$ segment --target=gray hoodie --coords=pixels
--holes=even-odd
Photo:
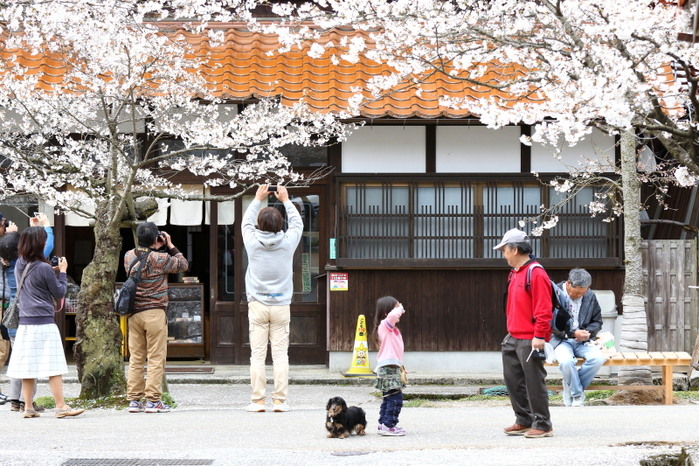
[[[294,204],[290,201],[283,203],[286,209],[288,221],[288,228],[286,232],[282,231],[274,233],[258,230],[255,225],[261,204],[260,200],[254,199],[243,216],[242,225],[243,240],[248,256],[248,266],[245,278],[246,290],[248,301],[258,301],[266,305],[285,305],[291,303],[293,291],[293,256],[302,236],[303,228],[303,222]]]

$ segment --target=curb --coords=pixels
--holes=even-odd
[[[411,374],[409,386],[418,386],[487,387],[505,385],[502,375],[480,374],[469,376],[463,374],[445,375],[415,375]],[[291,373],[289,379],[289,385],[326,385],[349,386],[372,386],[375,378],[349,377],[342,377],[340,373],[323,375],[295,375]],[[170,373],[166,375],[168,384],[250,384],[250,377],[242,375],[225,375],[194,373],[192,374]],[[681,374],[674,374],[674,391],[684,391],[688,389],[688,376]],[[591,383],[595,385],[618,385],[618,380],[615,376],[603,379],[596,379]],[[561,375],[553,374],[546,378],[547,385],[562,385]],[[80,382],[75,372],[70,372],[63,377],[63,382],[76,384]],[[654,375],[653,380],[654,385],[662,385],[662,376]],[[3,373],[0,377],[0,383],[9,383],[9,378]],[[39,382],[48,383],[48,378],[40,378]],[[272,380],[270,376],[268,383]]]

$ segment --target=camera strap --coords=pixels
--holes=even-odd
[[[139,261],[140,261],[136,275],[134,278],[135,283],[138,284],[140,281],[141,274],[146,260],[151,251],[149,249],[148,251],[144,253],[141,257]],[[134,260],[131,265],[129,269],[129,272],[127,277],[130,277],[133,269],[136,264],[137,260]]]

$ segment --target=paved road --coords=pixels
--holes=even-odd
[[[413,465],[512,465],[573,464],[576,457],[584,465],[638,465],[640,460],[652,454],[679,451],[681,445],[699,446],[699,405],[606,407],[592,406],[579,409],[552,406],[555,437],[545,439],[529,439],[505,436],[501,429],[513,421],[512,408],[479,406],[461,403],[456,407],[404,408],[400,424],[409,432],[405,437],[393,438],[376,436],[376,420],[380,401],[372,396],[369,387],[298,385],[290,387],[290,403],[294,410],[287,413],[248,413],[243,410],[249,400],[249,388],[244,385],[171,384],[170,389],[179,406],[169,414],[135,414],[114,410],[92,410],[77,418],[55,419],[51,411],[37,419],[25,419],[5,406],[0,407],[2,434],[1,465],[51,466],[78,464],[77,459],[98,458],[104,461],[83,462],[84,465],[139,465],[138,459],[163,459],[172,464],[203,464],[201,460],[210,460],[212,465],[379,465],[390,464]],[[328,397],[341,394],[350,404],[361,405],[367,412],[369,424],[367,436],[344,439],[326,439],[324,427],[324,407]],[[76,396],[79,390],[78,384],[66,384],[66,396]],[[48,387],[41,383],[38,396],[48,395]],[[148,464],[169,464],[152,461]]]

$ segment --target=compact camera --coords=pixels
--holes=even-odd
[[[534,360],[546,360],[546,356],[545,351],[541,350],[541,351],[533,349],[532,348],[532,352],[530,354],[530,358]]]
[[[277,186],[269,186],[268,188],[268,192],[276,192],[277,190]]]
[[[58,257],[54,255],[49,258],[49,261],[52,267],[57,267],[59,263],[59,259]]]

